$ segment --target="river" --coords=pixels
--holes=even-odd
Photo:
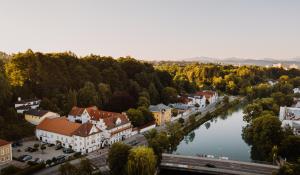
[[[194,156],[198,154],[204,155],[213,155],[216,157],[223,156],[227,157],[231,160],[245,161],[249,162],[251,161],[250,154],[250,148],[244,141],[241,136],[242,132],[242,127],[247,124],[243,121],[243,109],[240,107],[232,112],[225,115],[221,115],[203,124],[191,132],[187,134],[178,146],[176,151],[172,154],[190,155]]]

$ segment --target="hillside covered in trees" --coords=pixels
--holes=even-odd
[[[23,99],[36,97],[42,99],[41,108],[58,112],[62,115],[66,115],[74,104],[75,105],[84,107],[94,105],[103,110],[122,112],[131,109],[130,113],[134,114],[145,115],[149,114],[144,107],[162,102],[168,103],[177,101],[173,97],[179,94],[192,93],[199,89],[210,89],[217,90],[222,93],[226,93],[234,95],[248,95],[257,90],[257,85],[273,79],[275,80],[284,75],[292,78],[300,76],[300,71],[296,69],[287,70],[276,68],[267,68],[255,66],[245,66],[239,67],[228,65],[206,64],[195,63],[183,64],[171,64],[173,63],[155,65],[128,57],[124,57],[116,59],[109,57],[90,55],[80,58],[71,52],[57,53],[46,53],[34,52],[29,50],[24,53],[20,53],[9,55],[2,53],[0,55],[0,117],[0,138],[17,139],[32,133],[33,129],[24,122],[22,118],[18,117],[13,107],[13,103],[21,96]],[[136,122],[138,126],[147,121]],[[299,80],[295,79],[294,83],[300,85]],[[134,111],[137,107],[140,111]]]

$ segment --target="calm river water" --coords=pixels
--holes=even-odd
[[[219,116],[207,122],[200,126],[196,129],[189,133],[181,142],[178,146],[176,151],[172,154],[191,155],[203,154],[208,155],[214,155],[215,157],[224,156],[228,157],[231,160],[247,161],[249,162],[251,161],[250,154],[250,148],[244,141],[241,136],[242,132],[242,127],[247,124],[243,121],[243,111],[241,107],[229,114]]]

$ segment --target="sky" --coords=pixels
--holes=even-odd
[[[245,58],[265,58],[284,59],[300,57],[300,0],[294,0],[205,0],[105,0],[0,0],[0,50],[9,53],[23,52],[30,48],[34,51],[47,52],[56,52],[71,51],[82,56],[92,53],[107,56],[119,57],[124,56],[130,56],[140,59],[181,59],[202,56],[222,58],[234,57]]]

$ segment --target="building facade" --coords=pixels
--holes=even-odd
[[[22,114],[26,111],[30,110],[31,109],[35,109],[39,108],[41,101],[40,99],[35,98],[31,99],[21,100],[21,97],[19,97],[17,102],[15,104],[15,108],[17,111],[17,113]]]
[[[10,142],[0,139],[0,165],[5,164],[11,161],[12,161],[12,147]]]
[[[279,118],[282,123],[282,127],[286,127],[288,126],[292,128],[295,135],[300,135],[300,108],[288,107],[280,107]]]
[[[166,123],[171,121],[171,116],[172,114],[171,109],[173,109],[163,104],[159,104],[157,105],[150,105],[149,107],[149,111],[152,112],[153,115],[155,119],[156,124],[158,125],[162,125]]]
[[[68,115],[68,119],[72,122],[85,123],[89,122],[96,125],[96,126],[102,130],[106,144],[110,145],[116,142],[118,142],[130,137],[132,134],[132,125],[125,113],[118,113],[99,110],[96,106],[85,108],[81,108],[74,106]]]
[[[70,148],[76,152],[87,153],[94,151],[102,147],[103,137],[102,133],[100,129],[96,127],[96,125],[90,123],[78,124],[80,123],[70,122],[65,116],[60,118],[52,118],[54,119],[47,118],[40,123],[36,128],[36,136],[39,140],[44,142],[53,144],[58,145],[58,144],[65,148]]]

